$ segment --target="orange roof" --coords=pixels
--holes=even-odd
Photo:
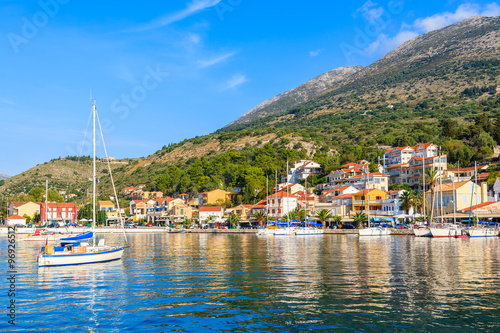
[[[403,164],[398,164],[394,165],[386,166],[387,169],[396,167],[409,166],[409,163],[401,163]]]
[[[472,208],[474,210],[476,209],[485,207],[490,205],[497,204],[499,203],[497,202],[484,202],[486,203],[482,203],[475,205],[473,205]],[[472,207],[468,207],[463,209],[461,210],[463,211],[469,211],[471,208]]]
[[[294,195],[292,195],[287,192],[283,191],[281,191],[276,193],[275,193],[269,196],[270,197],[297,197]]]
[[[443,184],[441,189],[440,189],[441,188],[437,185],[436,184],[435,191],[439,189],[442,190],[443,191],[452,191],[454,188],[455,190],[457,189],[470,182],[471,181],[463,181],[461,182],[457,182],[449,184]],[[428,190],[427,193],[430,193],[430,190]]]
[[[475,169],[475,167],[467,167],[463,168],[451,168],[447,169],[447,171],[454,172],[460,172],[465,171],[463,172],[470,171],[474,171]],[[477,170],[482,169],[487,167],[487,165],[483,165],[481,166],[477,166],[476,168]]]
[[[21,219],[25,220],[27,219],[18,215],[13,215],[6,218],[9,220],[15,220],[13,219],[17,220]]]
[[[57,207],[61,208],[65,208],[70,207],[68,208],[75,207],[76,209],[76,204],[74,203],[60,203],[50,202],[46,205],[50,208],[57,208]],[[41,203],[41,207],[43,208],[45,207],[45,203]]]
[[[337,196],[332,199],[342,198],[346,198],[351,197],[354,195],[352,194],[343,194],[338,196]]]
[[[17,208],[23,205],[29,203],[27,202],[11,202],[12,206],[15,208]]]
[[[98,202],[100,206],[105,205],[111,205],[115,206],[114,205],[111,201],[100,201]]]
[[[209,207],[203,206],[199,208],[199,211],[202,212],[204,211],[209,212],[222,211],[222,207]]]

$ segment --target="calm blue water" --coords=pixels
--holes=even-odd
[[[500,239],[427,239],[399,236],[376,238],[331,235],[302,237],[260,238],[254,235],[177,234],[164,235],[130,235],[131,248],[127,250],[122,261],[96,265],[37,269],[35,255],[38,244],[17,242],[17,326],[8,325],[5,309],[0,318],[0,331],[95,332],[298,332],[309,331],[370,332],[447,332],[500,331]],[[7,304],[6,257],[7,242],[5,236],[0,236],[1,295],[0,300],[3,310]],[[110,243],[120,241],[120,235],[109,235]]]

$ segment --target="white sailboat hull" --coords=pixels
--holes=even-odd
[[[89,248],[85,254],[74,254],[70,253],[56,252],[53,254],[40,253],[37,259],[39,267],[63,266],[72,265],[77,265],[106,262],[121,259],[123,254],[123,248],[111,247],[107,247],[103,248]]]
[[[417,229],[413,229],[414,235],[417,237],[432,237],[432,233],[430,229],[426,227],[421,227]]]
[[[312,235],[323,235],[324,231],[323,229],[322,229],[306,227],[304,228],[299,228],[296,230],[295,231],[295,235],[299,236]]]
[[[467,231],[469,235],[471,238],[486,237],[497,237],[499,234],[499,230],[496,228],[479,228],[475,229],[468,229]]]
[[[432,237],[435,238],[445,237],[462,238],[467,236],[467,235],[466,231],[462,229],[457,227],[437,228],[434,228],[430,228],[432,235]]]
[[[390,235],[391,233],[390,229],[388,228],[373,227],[369,227],[369,228],[360,229],[359,232],[359,236],[381,236]]]
[[[295,234],[295,230],[291,228],[284,228],[270,229],[266,228],[264,229],[260,229],[257,234],[259,236],[280,236],[293,235]]]

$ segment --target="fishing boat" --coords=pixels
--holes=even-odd
[[[92,186],[93,190],[92,201],[93,208],[92,213],[92,231],[88,231],[73,237],[63,238],[60,239],[61,245],[56,247],[48,246],[48,241],[37,256],[38,267],[76,265],[107,262],[121,259],[124,251],[123,247],[117,246],[110,246],[105,244],[105,239],[101,238],[98,242],[95,236],[96,206],[96,122],[97,114],[95,100],[92,104],[93,130],[93,169]],[[109,165],[109,158],[107,158],[108,162],[108,167],[111,178],[111,182],[115,193],[115,199],[117,197],[113,179]],[[105,145],[103,139],[103,146],[107,157]]]

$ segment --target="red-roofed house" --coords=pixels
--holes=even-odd
[[[342,185],[331,188],[333,189],[323,191],[321,197],[320,195],[319,201],[322,203],[332,202],[331,200],[335,197],[344,194],[352,194],[358,192],[359,190],[352,186],[348,185]]]
[[[199,211],[199,219],[200,223],[202,223],[206,222],[207,218],[211,216],[213,216],[221,220],[224,215],[224,207],[220,207],[200,206]]]
[[[6,220],[6,225],[9,226],[22,225],[26,225],[26,218],[23,217],[18,215],[10,215],[12,216],[8,216]]]
[[[293,183],[298,183],[302,180],[312,175],[322,175],[321,165],[313,161],[307,160],[303,160],[293,165],[288,172],[287,177],[287,181]]]
[[[7,214],[10,215],[16,215],[23,216],[25,215],[31,218],[33,218],[35,214],[40,214],[40,205],[39,203],[31,202],[11,202],[9,206]]]
[[[475,214],[481,213],[500,214],[500,202],[484,202],[486,203],[481,203],[477,205],[473,205],[472,208],[472,212]],[[469,213],[471,209],[471,207],[466,207],[459,212],[464,213]]]
[[[252,207],[255,205],[248,205],[242,204],[237,206],[230,208],[225,211],[225,215],[227,216],[230,214],[234,214],[240,216],[242,221],[246,221],[250,220]]]
[[[359,212],[367,213],[369,211],[369,215],[377,214],[381,215],[383,205],[383,201],[386,200],[387,196],[386,192],[376,188],[374,189],[368,189],[360,191],[354,194],[353,195],[352,210],[352,214]]]
[[[267,200],[269,212],[270,215],[280,217],[294,210],[298,205],[298,200],[297,196],[288,193],[283,191],[281,191],[267,197]]]
[[[305,187],[300,184],[289,183],[287,182],[285,183],[278,184],[278,191],[288,191],[288,193],[293,194],[300,191],[304,191]],[[275,192],[274,188],[273,190],[273,194]]]
[[[40,220],[43,221],[47,220],[65,223],[76,223],[77,213],[77,207],[75,203],[61,203],[49,202],[47,205],[47,211],[46,208],[46,204],[42,202],[40,209]]]
[[[318,203],[318,199],[317,195],[313,194],[306,193],[302,191],[295,193],[298,199],[298,204],[301,209],[303,209],[307,208],[307,211],[310,212],[314,213],[316,208],[315,209],[317,201]]]

